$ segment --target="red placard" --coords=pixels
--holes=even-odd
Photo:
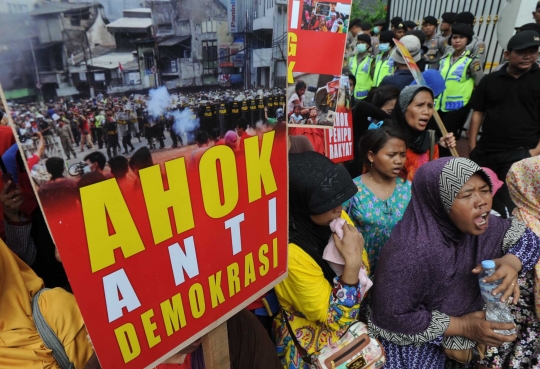
[[[59,251],[100,363],[104,369],[131,368],[150,368],[214,328],[270,289],[286,276],[287,258],[287,148],[285,132],[272,131],[244,140],[241,152],[224,145],[210,147],[195,165],[188,153],[154,161],[155,165],[139,170],[136,186],[125,186],[113,178],[82,187],[74,200],[66,195],[41,200],[52,235]]]
[[[350,105],[350,88],[348,76],[344,75],[341,78],[335,117],[333,128],[325,131],[325,150],[326,156],[336,163],[353,160],[354,155],[354,151],[353,147],[354,143],[352,115],[352,111]]]
[[[332,13],[350,15],[351,0],[342,0],[338,2],[331,1],[297,0],[289,0],[288,15],[288,66],[289,70],[288,77],[288,84],[293,83],[293,72],[333,75],[340,75],[343,65],[343,57],[347,35],[344,20],[340,20],[339,15],[332,19]]]

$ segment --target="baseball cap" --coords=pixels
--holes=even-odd
[[[412,35],[407,35],[402,37],[400,41],[405,46],[412,56],[414,61],[417,62],[420,60],[421,56],[420,52],[421,48],[420,40],[416,36]],[[402,64],[406,64],[405,60],[397,48],[392,51],[391,58],[396,62]]]
[[[431,16],[426,16],[423,20],[422,25],[429,24],[433,25],[438,26],[439,22],[438,21],[435,17]]]
[[[443,22],[453,24],[455,20],[455,15],[456,17],[457,13],[451,12],[444,12],[441,17]]]
[[[523,31],[519,32],[510,39],[507,46],[507,51],[516,50],[522,50],[534,46],[540,47],[540,36],[538,32],[529,30],[530,31]]]
[[[430,87],[435,97],[439,95],[445,90],[446,86],[444,79],[438,70],[433,69],[429,69],[421,73],[428,87]],[[414,81],[409,85],[417,85],[416,81]]]

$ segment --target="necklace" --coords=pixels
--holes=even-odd
[[[371,172],[369,172],[369,175],[373,183],[378,186],[379,189],[383,191],[388,195],[390,195],[390,192],[385,190],[380,184],[376,182],[372,176]]]

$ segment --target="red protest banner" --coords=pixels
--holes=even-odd
[[[104,369],[133,368],[150,368],[219,325],[249,303],[267,291],[286,276],[287,252],[287,150],[286,135],[283,129],[244,139],[239,150],[223,145],[210,147],[198,158],[192,147],[169,151],[161,155],[153,154],[143,167],[134,168],[135,180],[130,182],[93,173],[82,174],[77,183],[77,191],[43,191],[46,186],[41,187],[38,194],[53,237],[59,251],[98,358]]]
[[[350,89],[348,77],[344,75],[341,79],[340,88],[338,95],[338,99],[334,127],[326,132],[325,137],[325,148],[326,156],[336,163],[353,160],[354,154],[353,146],[354,144],[352,117],[352,111],[350,105]]]
[[[351,0],[343,0],[339,2],[310,0],[289,0],[288,15],[288,70],[288,83],[293,83],[293,72],[297,72],[317,74],[340,75],[343,64],[343,56],[346,40],[346,26],[350,16]]]
[[[289,134],[294,135],[304,135],[309,138],[316,151],[327,154],[324,139],[325,134],[322,128],[328,129],[333,127],[336,119],[338,96],[343,65],[348,23],[351,10],[351,0],[344,0],[340,2],[308,0],[289,0],[288,17],[288,66],[287,111]]]

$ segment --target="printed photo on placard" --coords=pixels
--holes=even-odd
[[[321,32],[347,33],[350,15],[350,4],[346,4],[334,2],[323,2],[315,0],[304,0],[302,11],[302,30],[307,30]]]
[[[338,103],[338,94],[341,88],[340,80],[340,76],[312,74],[295,73],[294,80],[294,84],[289,85],[287,92],[288,100],[287,107],[288,127],[319,128],[332,128],[334,124],[336,108]]]

